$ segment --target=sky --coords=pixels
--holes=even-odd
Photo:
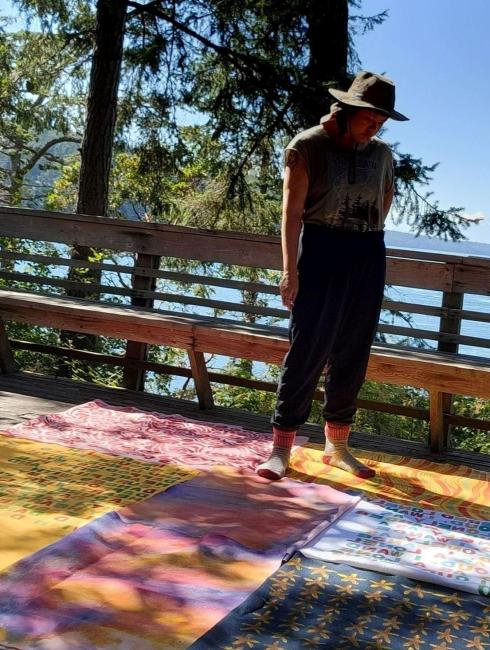
[[[490,0],[363,0],[362,13],[369,16],[387,10],[389,15],[383,24],[364,35],[358,35],[354,41],[364,69],[385,74],[396,82],[397,109],[411,118],[409,122],[388,121],[383,137],[389,143],[399,142],[400,150],[421,159],[427,164],[439,163],[429,189],[442,208],[453,206],[462,207],[469,216],[484,216],[484,220],[463,231],[469,240],[490,244],[490,168],[487,157],[490,146],[490,76],[488,66],[490,59],[490,40],[487,33],[490,20]],[[7,0],[0,0],[0,15],[13,15],[12,4]],[[394,225],[389,219],[386,228],[409,231],[407,224]]]
[[[409,153],[429,164],[439,162],[429,189],[442,208],[451,206],[464,207],[466,214],[484,216],[485,220],[463,231],[469,240],[490,244],[490,166],[488,160],[490,144],[490,40],[487,33],[490,20],[490,0],[363,0],[362,14],[369,15],[388,10],[389,15],[384,23],[365,35],[357,35],[355,42],[363,69],[386,74],[396,83],[396,108],[410,118],[409,122],[388,121],[383,139],[390,143],[399,142],[401,151]],[[385,226],[390,229],[408,230],[407,226],[391,224],[389,220]]]

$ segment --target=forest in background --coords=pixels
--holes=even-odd
[[[356,38],[389,18],[386,12],[373,16],[365,15],[361,0],[293,0],[283,6],[269,0],[246,0],[239,4],[229,0],[155,1],[16,0],[13,4],[14,19],[2,18],[0,25],[0,57],[2,72],[0,83],[0,198],[3,204],[110,216],[116,218],[272,234],[279,234],[282,152],[285,143],[299,131],[316,123],[328,109],[328,87],[345,87],[362,64],[356,52]],[[395,153],[395,218],[410,224],[412,232],[460,241],[468,224],[459,207],[441,208],[429,193],[430,180],[437,163],[425,163],[415,152],[405,153],[392,143]],[[23,368],[111,385],[121,385],[121,370],[74,361],[61,363],[55,358],[24,351],[16,353]],[[72,337],[69,333],[10,324],[12,338],[62,344],[110,353],[120,351],[122,342],[96,337]],[[417,440],[427,436],[426,423],[360,409],[355,429]],[[274,395],[237,387],[214,386],[216,403],[266,413],[272,411]],[[421,407],[427,407],[425,391],[366,382],[360,397]],[[194,398],[192,383],[177,387],[167,375],[152,376],[148,386],[157,393]],[[490,451],[486,433],[458,428],[453,431],[454,443],[464,448]],[[456,413],[490,416],[490,405],[483,400],[457,398]],[[257,370],[251,361],[230,359],[223,371],[252,378]],[[277,280],[270,272],[240,268],[220,270],[251,281]],[[185,363],[179,350],[150,348],[149,359],[166,363]],[[103,259],[107,252],[76,248],[71,256],[95,261]],[[28,242],[2,241],[4,247],[26,246],[26,251],[58,254],[56,247],[41,251]],[[190,264],[166,259],[167,267],[187,271]],[[277,379],[278,368],[269,366],[260,378]],[[94,277],[71,270],[70,277],[90,282]],[[311,421],[320,421],[320,406],[315,403]],[[33,264],[36,274],[49,274],[53,270]],[[244,302],[264,300],[258,296],[243,295]],[[196,295],[209,295],[206,287],[195,287]]]

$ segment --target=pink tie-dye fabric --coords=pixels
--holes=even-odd
[[[266,458],[272,445],[271,435],[250,431],[237,426],[197,421],[178,415],[166,415],[155,412],[145,412],[132,407],[120,407],[109,405],[98,399],[72,408],[63,412],[40,416],[3,431],[5,435],[100,452],[158,463],[183,464],[202,470],[217,465],[227,465],[238,468],[252,469]],[[299,437],[296,444],[303,444],[308,438]]]
[[[251,472],[217,468],[147,500],[102,517],[16,565],[0,579],[0,637],[5,643],[24,648],[67,650],[155,650],[165,648],[186,648],[237,606],[279,567],[283,557],[359,502],[359,497],[352,497],[325,486],[286,479],[278,483],[266,483]]]

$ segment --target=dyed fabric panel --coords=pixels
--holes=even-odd
[[[369,480],[360,479],[341,470],[326,465],[322,462],[323,448],[317,445],[308,444],[308,446],[300,447],[292,457],[291,469],[288,474],[290,478],[329,485],[340,490],[353,488],[366,498],[379,497],[407,505],[433,509],[463,517],[485,520],[490,520],[490,473],[472,469],[468,467],[437,463],[425,460],[365,451],[356,449],[356,455],[360,460],[376,470],[376,477]]]
[[[327,487],[285,480],[278,483],[263,482],[250,472],[223,469],[205,473],[145,501],[106,515],[15,565],[0,581],[0,626],[6,643],[22,647],[91,650],[185,648],[237,606],[280,566],[282,558],[359,501]]]
[[[208,423],[186,418],[182,416],[145,412],[132,407],[119,407],[109,405],[100,400],[95,400],[59,413],[40,416],[5,430],[6,435],[62,445],[74,448],[86,449],[156,463],[166,463],[184,465],[205,469],[217,465],[228,465],[233,467],[253,469],[269,454],[272,444],[271,435],[249,431],[240,427],[218,423]],[[308,438],[298,437],[297,444],[302,444]]]
[[[341,519],[336,521],[328,530],[321,533],[301,550],[304,555],[321,560],[347,563],[353,566],[396,574],[435,583],[485,596],[490,596],[490,522],[467,519],[415,507],[411,508],[380,499],[375,501],[362,500]]]
[[[388,576],[371,571],[356,569],[344,564],[334,564],[304,557],[298,554],[285,564],[243,603],[206,634],[190,646],[190,650],[300,650],[311,648],[338,650],[453,650],[485,650],[489,647],[490,621],[490,605],[486,599],[439,586],[416,582],[402,576]]]
[[[99,453],[68,449],[57,445],[45,444],[0,435],[0,570],[71,532],[91,520],[124,505],[144,499],[173,485],[197,475],[196,470],[173,466],[157,466],[127,458],[117,458]]]

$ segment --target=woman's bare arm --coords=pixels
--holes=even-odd
[[[280,286],[281,295],[284,306],[291,309],[294,303],[298,288],[297,267],[296,269],[299,242],[305,203],[308,187],[308,176],[306,166],[302,157],[295,150],[287,150],[285,171],[283,187],[283,204],[281,234],[283,265],[283,274]]]

